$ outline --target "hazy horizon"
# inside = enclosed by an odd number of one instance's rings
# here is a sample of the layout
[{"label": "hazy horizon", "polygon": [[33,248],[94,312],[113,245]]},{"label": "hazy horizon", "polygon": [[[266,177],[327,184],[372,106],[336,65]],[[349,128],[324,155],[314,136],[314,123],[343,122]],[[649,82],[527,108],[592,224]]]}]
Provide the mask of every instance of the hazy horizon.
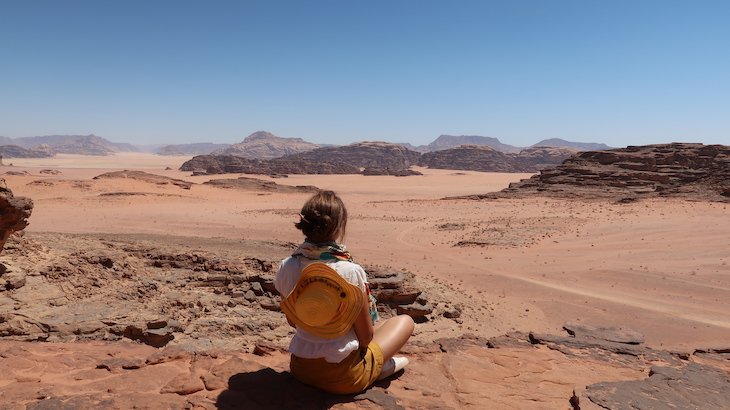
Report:
[{"label": "hazy horizon", "polygon": [[203,142],[236,143],[257,130],[323,144],[344,144],[371,139],[424,146],[442,134],[490,136],[510,145],[528,146],[547,138],[621,146],[674,142],[695,142],[730,145],[730,49],[730,26],[726,22],[730,4],[722,1],[673,2],[659,1],[595,3],[574,0],[505,2],[473,1],[450,3],[416,0],[357,2],[327,1],[224,1],[208,4],[169,1],[109,3],[44,1],[6,4],[0,17],[0,41],[2,53],[0,100],[0,135],[13,138],[48,135],[99,135],[111,141],[145,145],[160,145]]},{"label": "hazy horizon", "polygon": [[[622,148],[628,145],[645,145],[669,143],[702,143],[706,145],[718,144],[727,145],[727,143],[717,143],[687,140],[662,141],[643,144],[630,144],[618,146],[609,144],[604,141],[574,140],[569,140],[557,137],[539,139],[525,145],[517,145],[499,138],[500,137],[494,137],[470,134],[440,134],[423,143],[414,144],[408,141],[395,141],[380,139],[364,139],[346,142],[342,143],[338,142],[319,142],[310,140],[303,138],[305,141],[323,145],[347,145],[352,143],[370,141],[381,141],[398,144],[410,144],[416,147],[427,145],[442,136],[447,136],[462,137],[466,136],[470,137],[474,136],[478,137],[495,138],[502,144],[514,146],[518,148],[523,148],[532,146],[542,141],[550,139],[560,139],[572,143],[605,144],[613,148]],[[147,147],[151,148],[169,145],[202,144],[211,144],[230,145],[240,143],[248,136],[257,132],[270,132],[266,130],[258,130],[244,136],[237,140],[233,141],[220,141],[198,140],[187,142],[161,142],[139,143],[121,140],[115,140],[94,133],[84,134],[58,134],[38,135],[22,137],[10,137],[6,135],[0,135],[0,137],[19,138],[46,137],[53,136],[94,136],[103,138],[113,143],[123,144],[126,143],[142,148]],[[288,138],[301,138],[299,137],[284,137],[271,133],[277,137]]]}]

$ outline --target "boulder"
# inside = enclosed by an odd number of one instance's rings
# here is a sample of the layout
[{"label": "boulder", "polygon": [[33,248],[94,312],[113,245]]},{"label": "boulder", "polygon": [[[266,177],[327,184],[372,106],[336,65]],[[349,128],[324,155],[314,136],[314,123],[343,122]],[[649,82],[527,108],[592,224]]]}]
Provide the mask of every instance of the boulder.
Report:
[{"label": "boulder", "polygon": [[28,219],[32,213],[33,203],[31,199],[23,197],[14,197],[13,193],[7,186],[5,180],[0,178],[0,253],[5,243],[10,235],[15,232],[24,229],[28,224]]}]

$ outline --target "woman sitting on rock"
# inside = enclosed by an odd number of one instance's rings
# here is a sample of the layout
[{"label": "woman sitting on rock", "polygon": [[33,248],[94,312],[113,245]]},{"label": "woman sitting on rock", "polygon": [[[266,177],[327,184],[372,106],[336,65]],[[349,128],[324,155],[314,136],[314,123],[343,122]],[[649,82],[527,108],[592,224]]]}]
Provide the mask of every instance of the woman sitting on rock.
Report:
[{"label": "woman sitting on rock", "polygon": [[376,329],[372,326],[378,315],[374,299],[370,294],[366,274],[361,266],[353,262],[345,246],[339,243],[345,235],[347,212],[342,200],[332,191],[320,191],[308,200],[302,208],[299,222],[294,225],[305,234],[305,240],[292,255],[282,261],[274,283],[282,298],[282,308],[290,324],[297,329],[289,347],[291,358],[290,367],[292,375],[302,382],[332,393],[349,394],[365,390],[376,380],[385,378],[402,369],[409,362],[406,357],[393,357],[406,342],[414,330],[414,323],[410,316],[401,315],[388,319]]}]

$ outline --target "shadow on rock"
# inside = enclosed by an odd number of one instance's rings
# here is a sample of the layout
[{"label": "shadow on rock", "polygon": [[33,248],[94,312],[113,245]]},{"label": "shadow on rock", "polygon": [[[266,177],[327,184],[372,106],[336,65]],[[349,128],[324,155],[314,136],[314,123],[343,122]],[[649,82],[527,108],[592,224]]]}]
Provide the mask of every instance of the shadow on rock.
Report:
[{"label": "shadow on rock", "polygon": [[229,378],[228,388],[219,395],[215,405],[220,409],[279,409],[286,408],[309,409],[328,409],[338,404],[367,400],[385,409],[403,409],[393,397],[389,396],[385,389],[390,383],[386,381],[378,382],[375,386],[362,393],[353,395],[333,395],[303,384],[298,381],[288,372],[278,372],[270,368],[265,368],[257,371],[235,374]]}]

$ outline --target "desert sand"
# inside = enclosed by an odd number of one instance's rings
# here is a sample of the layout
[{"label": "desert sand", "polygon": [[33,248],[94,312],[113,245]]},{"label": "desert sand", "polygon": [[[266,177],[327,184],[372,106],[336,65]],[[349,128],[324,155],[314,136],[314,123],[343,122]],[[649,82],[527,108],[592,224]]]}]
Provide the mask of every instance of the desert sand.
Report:
[{"label": "desert sand", "polygon": [[[298,403],[315,408],[321,403],[340,408],[568,408],[574,390],[582,408],[600,408],[585,397],[586,386],[600,382],[647,379],[651,365],[708,360],[728,372],[727,356],[686,358],[698,349],[719,354],[730,345],[730,318],[727,314],[730,283],[730,211],[726,203],[657,199],[626,203],[539,198],[479,200],[443,198],[497,191],[531,175],[419,169],[423,176],[295,175],[285,178],[253,177],[293,186],[310,185],[340,193],[350,213],[346,242],[358,263],[410,271],[435,308],[429,320],[417,325],[414,344],[403,349],[413,362],[401,376],[375,387],[361,397],[336,400],[315,394],[283,376],[287,371],[286,333],[267,338],[273,352],[256,356],[244,345],[239,352],[224,344],[215,347],[226,353],[182,355],[151,367],[97,368],[99,362],[111,358],[143,362],[159,350],[134,342],[85,341],[49,343],[0,341],[0,362],[6,370],[0,377],[0,401],[15,409],[40,404],[68,404],[80,390],[89,396],[75,405],[83,407],[111,399],[114,406],[217,408],[247,404],[263,407]],[[1,175],[15,195],[33,198],[34,209],[24,236],[53,250],[50,235],[83,240],[121,238],[197,249],[236,257],[236,253],[275,262],[288,255],[284,245],[302,240],[293,226],[300,206],[310,194],[224,189],[202,184],[212,178],[234,178],[239,175],[195,176],[176,170],[188,157],[164,157],[148,154],[122,154],[105,157],[62,155],[48,159],[14,159],[0,169],[26,175]],[[605,327],[641,333],[644,348],[670,353],[661,360],[642,352],[627,363],[617,354],[593,349],[591,355],[572,354],[558,343],[507,343],[502,348],[487,349],[485,340],[508,334],[566,335],[563,326],[568,322],[589,327]],[[245,374],[259,391],[277,391],[268,384],[285,384],[305,397],[299,402],[267,402],[267,396],[247,396],[234,389],[228,377]],[[121,169],[134,169],[195,183],[190,189],[129,179],[92,179],[99,174]],[[169,386],[172,380],[184,379],[196,383],[225,363],[243,363],[220,382],[185,394]],[[0,260],[13,265],[13,255],[3,252]],[[442,313],[458,309],[458,317],[444,317]],[[39,172],[45,169],[59,170],[57,175]],[[6,293],[5,305],[17,303]],[[63,377],[74,373],[73,382]]]}]

